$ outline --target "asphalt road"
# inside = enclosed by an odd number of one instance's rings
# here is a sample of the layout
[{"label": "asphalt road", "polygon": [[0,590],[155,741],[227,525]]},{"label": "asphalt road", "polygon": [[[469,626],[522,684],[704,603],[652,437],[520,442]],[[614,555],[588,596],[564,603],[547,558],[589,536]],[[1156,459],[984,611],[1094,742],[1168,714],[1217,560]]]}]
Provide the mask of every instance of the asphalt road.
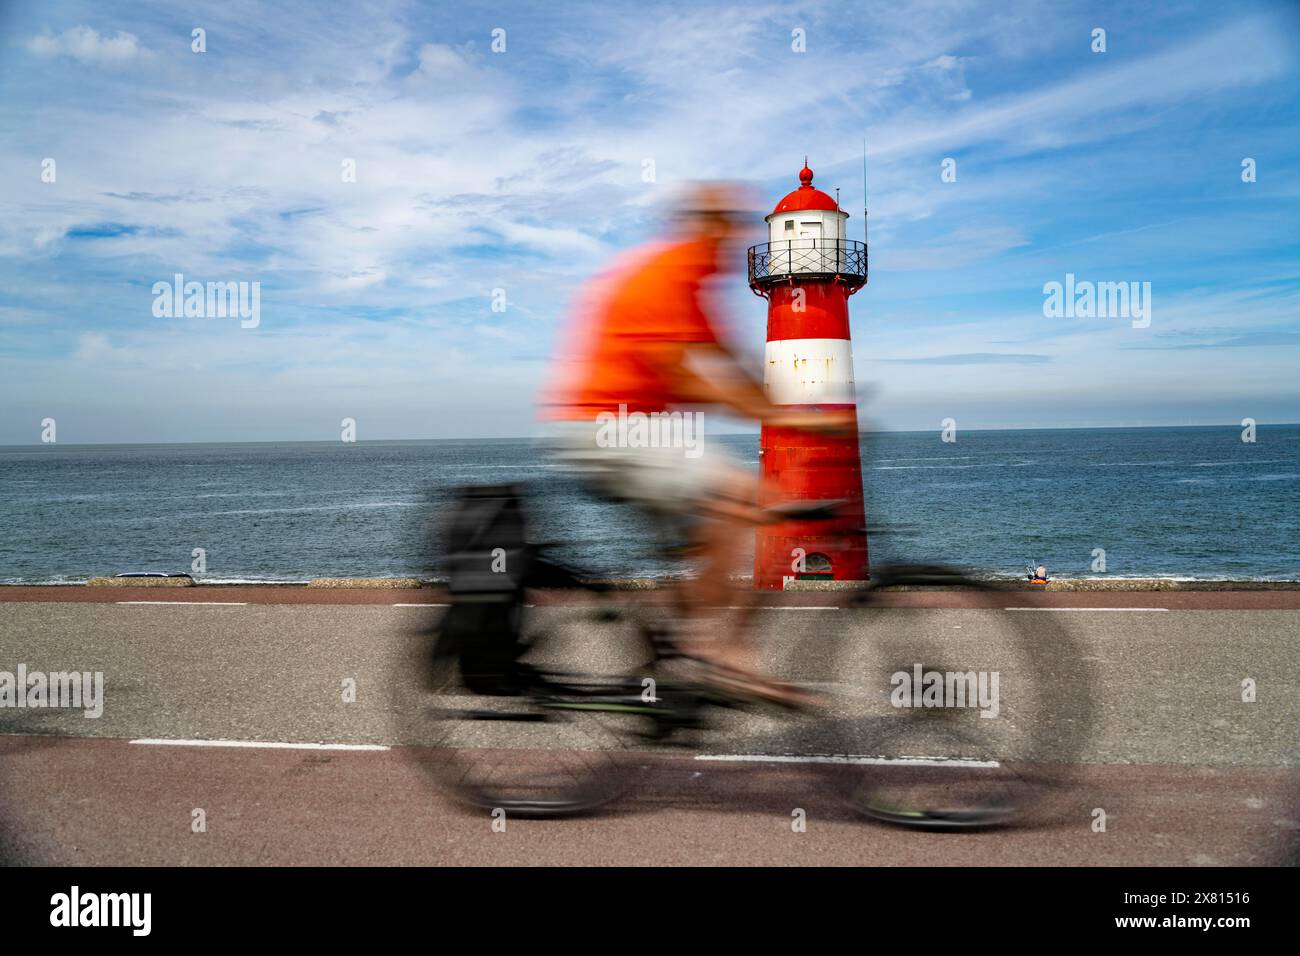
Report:
[{"label": "asphalt road", "polygon": [[[853,611],[810,605],[759,611],[756,632],[769,668],[825,688],[835,720],[800,723],[735,712],[720,716],[696,751],[645,754],[637,788],[605,813],[570,821],[509,820],[500,833],[485,812],[460,807],[432,787],[425,768],[435,752],[421,722],[417,629],[433,612],[426,608],[347,603],[126,604],[97,602],[0,601],[0,670],[103,672],[104,712],[97,720],[67,709],[0,708],[0,854],[13,863],[628,863],[908,863],[1259,864],[1288,860],[1299,829],[1300,609],[1156,610],[1167,596],[1102,595],[1113,609],[1011,611],[907,606]],[[832,798],[807,758],[831,755],[981,759],[1031,739],[1039,757],[1067,754],[1075,776],[1041,827],[983,834],[925,835],[861,821]],[[982,721],[973,710],[959,728],[889,706],[889,674],[912,664],[1001,674],[1001,720]],[[582,645],[583,668],[615,668],[618,648]],[[1039,645],[1027,656],[1008,637],[1011,620]],[[194,600],[194,594],[151,595],[115,594],[116,600]],[[1254,681],[1256,701],[1242,702],[1242,680]],[[465,741],[477,747],[516,746],[505,740]],[[803,833],[790,827],[796,810],[807,815]],[[1106,812],[1106,832],[1093,831],[1098,808]],[[249,747],[203,745],[213,741],[271,744]],[[206,832],[194,832],[195,810],[203,810]],[[557,621],[566,609],[546,608],[538,614]]]}]

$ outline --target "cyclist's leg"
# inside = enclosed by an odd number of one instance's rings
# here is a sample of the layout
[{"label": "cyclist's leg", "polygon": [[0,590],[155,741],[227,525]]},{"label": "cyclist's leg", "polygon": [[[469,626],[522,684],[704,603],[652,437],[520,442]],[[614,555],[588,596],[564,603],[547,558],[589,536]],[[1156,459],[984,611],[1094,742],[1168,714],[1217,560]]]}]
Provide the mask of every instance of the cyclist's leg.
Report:
[{"label": "cyclist's leg", "polygon": [[767,511],[759,506],[760,477],[721,452],[715,452],[708,462],[687,459],[668,472],[638,463],[634,478],[627,479],[641,491],[635,498],[643,505],[691,517],[691,538],[699,561],[697,573],[678,584],[678,649],[715,668],[702,679],[736,694],[788,703],[806,703],[812,699],[804,691],[769,675],[758,666],[758,649],[751,623],[755,604],[753,592],[734,587],[732,576],[739,556],[747,550],[740,544],[755,525],[771,519]]},{"label": "cyclist's leg", "polygon": [[[706,454],[688,455],[680,448],[600,447],[595,439],[598,429],[592,422],[567,422],[556,431],[555,459],[597,491],[673,520],[689,519],[692,542],[700,558],[700,572],[679,583],[675,597],[678,620],[674,642],[683,653],[731,672],[728,680],[769,699],[796,700],[805,697],[789,685],[764,675],[756,666],[757,655],[745,610],[730,616],[723,610],[738,599],[731,580],[743,534],[767,517],[759,502],[760,478],[720,450],[712,447]],[[753,605],[747,598],[740,606]]]}]

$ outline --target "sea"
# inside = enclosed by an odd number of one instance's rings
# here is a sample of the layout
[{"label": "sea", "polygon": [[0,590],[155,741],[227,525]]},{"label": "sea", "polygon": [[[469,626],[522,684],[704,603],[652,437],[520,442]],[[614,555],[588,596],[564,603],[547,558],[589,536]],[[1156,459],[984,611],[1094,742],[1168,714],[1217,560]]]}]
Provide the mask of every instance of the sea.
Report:
[{"label": "sea", "polygon": [[[686,570],[663,552],[653,519],[588,495],[530,439],[271,443],[0,446],[0,583],[70,583],[123,572],[185,573],[209,582],[296,582],[318,577],[436,576],[443,525],[461,487],[516,482],[526,489],[531,538],[549,543],[558,559],[595,575],[617,577],[668,576]],[[946,443],[939,432],[880,432],[861,437],[871,562],[948,563],[982,576],[1021,575],[1028,564],[1045,564],[1053,577],[1300,580],[1300,425],[1262,425],[1250,443],[1237,426],[963,431]],[[705,451],[723,451],[757,469],[758,435],[706,436]],[[747,570],[753,535],[737,537],[737,570]]]}]

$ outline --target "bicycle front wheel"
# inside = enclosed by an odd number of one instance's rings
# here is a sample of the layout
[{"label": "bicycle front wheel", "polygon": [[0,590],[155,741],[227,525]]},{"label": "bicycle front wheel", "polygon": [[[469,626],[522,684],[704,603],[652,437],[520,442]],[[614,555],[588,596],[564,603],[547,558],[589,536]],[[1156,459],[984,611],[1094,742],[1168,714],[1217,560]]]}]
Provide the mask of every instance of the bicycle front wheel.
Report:
[{"label": "bicycle front wheel", "polygon": [[924,829],[965,829],[1033,823],[1066,781],[1088,734],[1092,698],[1090,668],[1060,615],[1035,611],[1038,598],[972,579],[945,567],[884,568],[874,573],[872,584],[843,614],[829,724],[838,756],[827,762],[837,790],[855,811],[888,823]]}]

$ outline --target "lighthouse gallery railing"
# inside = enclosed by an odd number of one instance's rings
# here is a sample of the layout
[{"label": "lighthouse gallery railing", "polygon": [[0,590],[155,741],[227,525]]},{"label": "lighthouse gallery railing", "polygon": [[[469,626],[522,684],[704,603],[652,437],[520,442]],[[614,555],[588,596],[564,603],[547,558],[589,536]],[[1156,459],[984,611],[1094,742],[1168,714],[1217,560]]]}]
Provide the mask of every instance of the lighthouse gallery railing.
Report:
[{"label": "lighthouse gallery railing", "polygon": [[751,284],[779,281],[789,276],[839,276],[846,280],[859,284],[866,281],[867,273],[867,247],[865,243],[851,240],[793,239],[756,245],[748,249],[748,277]]}]

